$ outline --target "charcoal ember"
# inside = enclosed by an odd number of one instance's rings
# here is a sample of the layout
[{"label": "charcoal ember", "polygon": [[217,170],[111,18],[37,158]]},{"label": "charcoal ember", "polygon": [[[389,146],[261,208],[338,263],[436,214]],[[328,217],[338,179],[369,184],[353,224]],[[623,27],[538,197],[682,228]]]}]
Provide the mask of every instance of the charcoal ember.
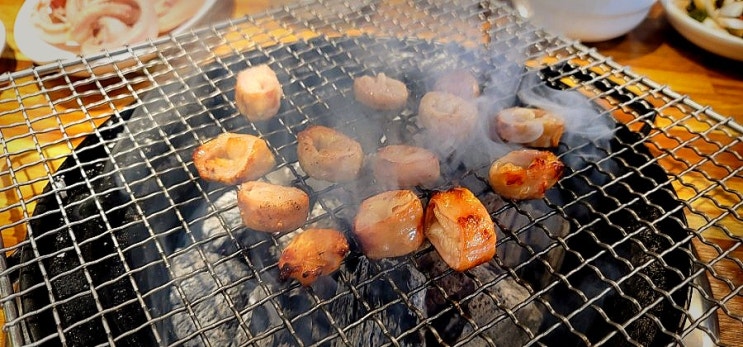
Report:
[{"label": "charcoal ember", "polygon": [[[272,295],[281,292],[275,296],[275,305],[265,304],[245,314],[250,320],[250,327],[255,335],[256,344],[260,346],[286,346],[309,345],[325,339],[336,331],[333,327],[324,309],[318,300],[328,300],[334,295],[337,284],[331,276],[324,276],[318,278],[310,287],[294,286],[288,282],[279,282],[279,287],[273,287],[270,291]],[[250,296],[250,304],[262,302],[270,298],[266,291],[261,288],[256,288]]]},{"label": "charcoal ember", "polygon": [[[174,342],[185,339],[185,346],[217,345],[222,346],[240,345],[252,339],[261,345],[297,345],[297,338],[288,332],[276,309],[276,305],[301,313],[309,312],[308,295],[296,295],[297,289],[277,299],[278,303],[269,299],[269,293],[278,292],[286,283],[278,282],[278,271],[263,271],[260,275],[263,286],[259,286],[252,269],[266,269],[276,263],[282,246],[281,241],[288,241],[293,233],[281,237],[277,246],[269,233],[255,232],[243,227],[239,209],[236,204],[236,191],[231,189],[213,194],[208,201],[204,201],[193,214],[208,216],[190,227],[192,241],[187,235],[184,241],[185,252],[173,257],[170,261],[174,277],[184,279],[176,281],[178,288],[171,286],[167,304],[171,307],[160,308],[161,312],[180,311],[171,317],[161,330],[161,335],[169,336]],[[299,328],[303,325],[312,326],[304,318],[294,322]],[[187,302],[194,314],[183,310]],[[192,335],[198,332],[197,323],[204,332],[197,335]],[[309,335],[315,342],[319,335]],[[208,269],[206,261],[212,266],[213,272]]]},{"label": "charcoal ember", "polygon": [[[619,212],[614,219],[625,221],[621,229],[617,224],[599,223],[595,228],[587,229],[569,240],[569,245],[585,257],[596,258],[589,261],[572,256],[566,258],[565,269],[571,270],[566,283],[560,283],[548,291],[545,296],[558,316],[546,316],[545,326],[557,326],[543,340],[546,344],[581,345],[587,341],[594,343],[617,331],[617,327],[611,322],[627,322],[626,333],[628,337],[617,334],[609,338],[607,343],[612,346],[655,345],[664,338],[657,330],[658,324],[674,325],[679,321],[673,314],[672,301],[657,302],[660,295],[658,288],[670,286],[669,279],[674,279],[674,270],[668,268],[665,264],[682,264],[686,259],[669,257],[664,264],[654,255],[649,253],[646,249],[667,249],[672,247],[670,239],[651,228],[646,228],[644,221],[658,218],[660,212],[652,208],[636,208],[632,210],[636,217],[627,212]],[[629,241],[614,241],[626,234],[634,235]],[[569,325],[563,324],[561,317],[571,316]],[[609,239],[613,244],[610,252],[605,252]],[[571,335],[572,330],[583,332],[584,336]],[[593,304],[584,308],[586,300],[590,300]],[[627,292],[634,292],[633,297],[626,296]],[[630,273],[643,266],[635,275]]]},{"label": "charcoal ember", "polygon": [[257,286],[249,293],[248,305],[252,308],[244,313],[243,317],[248,324],[250,332],[252,333],[258,344],[267,346],[276,345],[281,336],[286,335],[281,333],[267,333],[272,329],[283,324],[275,306],[268,302],[259,305],[257,304],[267,300],[268,294],[265,287]]},{"label": "charcoal ember", "polygon": [[[530,335],[536,334],[542,322],[544,306],[533,300],[520,309],[514,309],[518,305],[527,301],[531,293],[528,288],[509,276],[500,280],[473,298],[466,306],[475,325],[482,328],[487,327],[481,332],[477,332],[473,339],[464,344],[468,346],[479,346],[488,341],[494,341],[496,345],[522,345],[530,340]],[[482,283],[486,283],[483,278],[492,277],[492,272],[485,266],[471,271]],[[465,339],[473,333],[471,325],[466,325],[461,335],[461,340]],[[507,315],[505,310],[514,310],[514,316]]]},{"label": "charcoal ember", "polygon": [[[634,289],[638,294],[631,300],[616,294],[606,299],[606,305],[609,317],[615,321],[629,321],[632,317],[638,317],[628,325],[630,338],[644,346],[652,345],[658,337],[659,333],[656,328],[656,323],[653,317],[664,317],[663,313],[672,310],[672,303],[667,301],[654,304],[659,294],[653,287],[667,287],[671,286],[669,279],[676,275],[661,263],[653,259],[653,255],[643,252],[636,243],[629,246],[631,253],[626,255],[632,264],[650,264],[640,274],[632,276],[620,285],[620,290],[625,293]],[[638,237],[646,247],[661,249],[666,249],[672,245],[663,243],[668,241],[653,235],[652,231],[643,232]],[[615,346],[631,346],[630,342],[620,336],[614,336],[608,342]],[[647,309],[648,313],[640,316],[640,311]],[[677,322],[670,320],[672,324]]]},{"label": "charcoal ember", "polygon": [[[318,310],[318,303],[312,294],[319,294],[308,290],[305,286],[286,290],[286,282],[280,287],[270,286],[270,288],[262,287],[256,287],[249,295],[249,309],[243,316],[246,320],[257,346],[284,346],[307,345],[323,339],[332,333],[331,324],[322,310]],[[334,287],[333,280],[326,277],[321,277],[312,286],[319,286]],[[275,293],[279,291],[283,292],[272,300],[269,293]],[[327,299],[320,288],[320,299]]]},{"label": "charcoal ember", "polygon": [[[170,307],[162,312],[179,311],[169,319],[171,335],[174,341],[185,341],[184,346],[197,346],[210,345],[229,346],[243,344],[272,323],[271,317],[277,316],[269,301],[262,302],[265,291],[271,289],[258,286],[258,282],[246,260],[255,267],[262,268],[276,262],[277,252],[268,234],[254,232],[243,227],[239,209],[236,205],[236,191],[231,189],[210,195],[209,201],[203,201],[193,213],[207,217],[197,222],[190,228],[191,236],[184,236],[183,245],[170,260],[171,270],[176,284],[170,288],[168,299]],[[268,287],[275,282],[275,275],[267,273],[263,279]],[[265,314],[266,319],[252,320],[252,315]]]},{"label": "charcoal ember", "polygon": [[418,260],[418,267],[426,270],[427,277],[434,278],[433,283],[426,291],[425,306],[428,316],[437,316],[431,323],[435,332],[427,335],[428,344],[437,345],[443,342],[447,344],[461,344],[469,346],[478,346],[487,344],[504,345],[522,345],[530,340],[530,335],[537,333],[542,322],[544,306],[535,301],[527,302],[531,292],[527,286],[519,283],[500,268],[492,261],[481,265],[466,272],[451,271],[434,251]]},{"label": "charcoal ember", "polygon": [[[518,276],[529,283],[532,288],[542,288],[554,279],[553,274],[560,270],[565,256],[565,248],[557,242],[558,238],[566,237],[570,230],[570,225],[567,219],[546,204],[544,200],[528,200],[516,202],[509,204],[492,192],[480,195],[483,202],[489,211],[500,211],[495,218],[498,243],[496,254],[503,266],[516,270]],[[555,190],[547,191],[547,199],[560,192]],[[544,254],[536,255],[546,250]],[[536,261],[532,258],[542,259]]]},{"label": "charcoal ember", "polygon": [[[420,346],[423,342],[420,332],[411,333],[420,320],[413,308],[423,307],[423,292],[409,293],[422,287],[425,278],[406,261],[386,260],[371,262],[363,256],[348,260],[341,274],[320,277],[309,287],[295,287],[286,289],[286,283],[280,288],[273,288],[272,292],[281,291],[275,298],[277,306],[263,305],[244,314],[258,346],[289,346],[314,343],[328,339],[322,346],[374,346],[389,343],[394,338],[400,346]],[[264,302],[268,296],[262,288],[256,288],[250,295],[249,303]],[[401,298],[397,291],[408,293],[407,298]],[[342,338],[337,328],[344,329]]]},{"label": "charcoal ember", "polygon": [[197,215],[204,215],[208,217],[197,223],[191,229],[196,240],[201,241],[206,241],[203,245],[205,251],[216,254],[228,255],[234,253],[239,249],[238,243],[251,242],[246,238],[251,238],[250,234],[242,232],[242,223],[239,209],[236,204],[237,200],[237,192],[231,189],[215,197],[209,197],[214,199],[211,205],[205,202],[200,206],[202,211],[197,211]]},{"label": "charcoal ember", "polygon": [[[585,345],[584,337],[594,342],[604,337],[606,333],[615,328],[602,318],[608,314],[615,315],[615,311],[623,311],[632,310],[632,304],[623,303],[624,307],[613,307],[611,311],[604,311],[608,301],[619,295],[612,284],[612,282],[622,277],[628,270],[627,265],[621,260],[609,255],[598,258],[586,264],[588,266],[576,270],[571,258],[565,265],[574,272],[568,278],[569,283],[560,283],[546,293],[544,297],[550,304],[556,315],[551,314],[545,316],[544,326],[557,326],[547,336],[540,341],[549,345],[557,344],[568,346]],[[569,325],[565,324],[562,320],[567,315],[571,316]],[[587,307],[583,307],[587,299],[591,300],[593,304]],[[579,331],[585,336],[578,336],[570,331]]]},{"label": "charcoal ember", "polygon": [[175,282],[170,291],[169,299],[174,314],[169,318],[173,329],[170,343],[178,342],[185,346],[206,346],[210,345],[227,346],[235,346],[243,344],[249,339],[248,319],[239,313],[244,310],[250,300],[248,295],[258,283],[250,279],[251,270],[236,257],[225,260],[207,252],[200,253],[195,246],[173,257],[171,261],[171,267]]},{"label": "charcoal ember", "polygon": [[[424,290],[425,276],[421,273],[409,262],[403,259],[385,259],[372,262],[365,257],[348,258],[342,275],[347,281],[337,281],[337,299],[328,304],[328,310],[338,326],[349,328],[344,334],[352,346],[375,346],[391,343],[393,337],[400,346],[420,346],[424,342],[421,330],[415,328],[425,316],[424,308]],[[330,345],[345,346],[345,342],[336,338]]]}]

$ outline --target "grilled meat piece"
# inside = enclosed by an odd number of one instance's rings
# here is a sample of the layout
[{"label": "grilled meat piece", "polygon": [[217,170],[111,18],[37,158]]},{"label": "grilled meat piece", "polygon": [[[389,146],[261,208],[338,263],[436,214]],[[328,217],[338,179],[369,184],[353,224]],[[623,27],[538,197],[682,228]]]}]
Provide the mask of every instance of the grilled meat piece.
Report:
[{"label": "grilled meat piece", "polygon": [[563,133],[565,125],[563,119],[545,110],[532,108],[515,107],[503,110],[496,115],[495,124],[495,130],[500,137],[506,142],[519,143],[529,147],[545,148],[557,146]]},{"label": "grilled meat piece", "polygon": [[405,84],[398,80],[388,77],[384,73],[380,73],[375,76],[365,75],[354,79],[353,90],[356,100],[373,109],[389,111],[403,108],[408,98],[409,93]]},{"label": "grilled meat piece", "polygon": [[303,191],[294,187],[287,187],[259,181],[244,182],[239,188],[238,195],[238,204],[244,225],[254,230],[268,232],[283,232],[295,230],[303,225],[307,218],[309,210],[309,196]]},{"label": "grilled meat piece", "polygon": [[450,190],[436,193],[431,198],[426,210],[424,226],[425,234],[445,262],[453,269],[459,271],[465,271],[490,260],[495,255],[496,247],[496,237],[494,224],[487,210],[473,193],[464,187],[457,187]]},{"label": "grilled meat piece", "polygon": [[473,74],[466,70],[462,69],[457,69],[445,73],[438,77],[434,85],[433,90],[452,94],[464,99],[469,100],[476,98],[480,95],[480,88],[479,83]]},{"label": "grilled meat piece", "polygon": [[405,188],[417,186],[429,186],[434,184],[440,177],[440,165],[438,157],[432,152],[426,149],[419,147],[404,145],[389,145],[378,150],[371,163],[372,170],[377,183],[386,187],[395,188]]},{"label": "grilled meat piece", "polygon": [[335,229],[308,229],[296,236],[283,251],[279,260],[280,279],[284,280],[291,278],[298,280],[303,286],[310,286],[319,276],[326,275],[338,270],[343,259],[349,251],[349,246],[343,234]]},{"label": "grilled meat piece", "polygon": [[310,176],[317,179],[333,182],[346,182],[354,180],[357,176],[363,163],[363,151],[361,146],[358,142],[338,131],[322,126],[312,126],[300,132],[297,136],[298,143],[297,148],[298,161],[303,170]]},{"label": "grilled meat piece", "polygon": [[235,92],[235,101],[239,111],[251,121],[265,121],[275,116],[280,108],[280,102],[283,95],[283,91],[276,74],[268,65],[263,64],[245,69],[239,72],[236,79]]},{"label": "grilled meat piece", "polygon": [[275,165],[275,159],[266,142],[262,139],[252,135],[231,133],[223,133],[215,138],[199,146],[193,153],[194,164],[201,178],[226,184],[235,184],[259,178],[272,170]]},{"label": "grilled meat piece", "polygon": [[418,118],[420,125],[429,131],[431,135],[457,142],[466,139],[472,131],[477,123],[478,115],[478,111],[475,104],[456,95],[443,92],[433,91],[425,94],[421,99],[418,112]]},{"label": "grilled meat piece", "polygon": [[421,246],[425,238],[423,232],[423,208],[420,200],[411,190],[396,190],[381,193],[364,200],[360,206],[354,222],[354,232],[361,244],[364,254],[371,259],[376,259],[401,256],[413,252]]},{"label": "grilled meat piece", "polygon": [[545,191],[553,186],[561,175],[565,165],[551,152],[534,150],[518,150],[511,152],[495,161],[491,166],[489,172],[489,183],[496,193],[506,198],[519,200],[528,199],[539,199],[544,197]]}]

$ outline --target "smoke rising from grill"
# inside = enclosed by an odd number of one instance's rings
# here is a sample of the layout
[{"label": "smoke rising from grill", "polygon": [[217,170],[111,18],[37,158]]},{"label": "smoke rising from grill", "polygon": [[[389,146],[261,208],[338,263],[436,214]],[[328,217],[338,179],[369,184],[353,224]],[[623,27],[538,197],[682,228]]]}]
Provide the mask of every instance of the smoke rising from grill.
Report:
[{"label": "smoke rising from grill", "polygon": [[[525,72],[521,77],[517,87],[509,92],[502,87],[494,88],[485,87],[483,95],[477,100],[480,107],[480,124],[471,135],[467,143],[459,147],[449,147],[447,143],[443,143],[434,139],[425,139],[425,145],[432,146],[440,153],[449,156],[454,163],[459,163],[468,168],[481,168],[489,165],[493,161],[511,151],[523,148],[517,144],[505,143],[498,136],[494,129],[494,119],[498,112],[506,108],[516,106],[525,106],[541,108],[558,116],[565,121],[565,129],[561,141],[567,148],[581,148],[590,142],[596,143],[599,148],[608,149],[608,140],[613,136],[613,124],[610,119],[601,113],[587,98],[576,91],[556,90],[544,84],[536,72]],[[605,156],[605,152],[591,150],[581,154],[588,161],[596,161]],[[504,76],[499,72],[489,75],[489,84],[498,83],[514,76]],[[586,164],[569,160],[566,164],[574,169],[579,169]],[[516,97],[513,103],[505,102],[514,96]]]}]

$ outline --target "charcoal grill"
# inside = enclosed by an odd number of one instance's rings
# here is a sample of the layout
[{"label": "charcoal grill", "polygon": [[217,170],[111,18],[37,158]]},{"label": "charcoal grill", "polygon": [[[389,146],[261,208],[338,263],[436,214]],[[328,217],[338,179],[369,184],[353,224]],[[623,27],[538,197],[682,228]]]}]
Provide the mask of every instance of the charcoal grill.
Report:
[{"label": "charcoal grill", "polygon": [[[582,45],[550,35],[519,18],[506,4],[495,2],[444,2],[412,1],[401,3],[323,1],[303,7],[286,7],[123,50],[5,75],[2,90],[16,96],[0,102],[16,104],[21,121],[2,125],[4,193],[22,197],[0,211],[14,217],[2,229],[4,234],[23,229],[28,235],[16,245],[2,248],[0,284],[8,334],[14,345],[442,345],[561,344],[662,345],[687,343],[692,335],[719,344],[717,317],[741,324],[742,315],[727,308],[742,286],[719,269],[724,264],[743,267],[731,254],[742,242],[734,230],[740,223],[741,194],[728,187],[740,183],[740,168],[725,164],[732,158],[740,160],[741,126],[645,78],[640,77]],[[430,245],[400,259],[368,261],[354,244],[340,271],[309,288],[277,280],[277,253],[294,234],[267,235],[244,229],[235,214],[234,187],[200,181],[189,158],[195,147],[225,130],[256,134],[266,139],[280,164],[265,180],[299,187],[310,193],[313,209],[307,225],[334,226],[348,233],[358,200],[372,193],[374,182],[366,180],[348,184],[326,184],[307,177],[296,162],[295,134],[312,124],[333,126],[359,139],[368,154],[383,143],[413,143],[422,133],[415,121],[416,102],[428,88],[435,72],[464,67],[479,76],[486,93],[485,106],[495,109],[524,102],[515,92],[530,80],[543,92],[580,94],[610,131],[609,138],[583,134],[565,139],[555,151],[569,166],[564,176],[542,201],[517,202],[500,199],[487,188],[483,163],[473,163],[456,151],[444,157],[444,180],[436,189],[462,184],[473,190],[488,208],[500,232],[496,259],[464,274],[446,269]],[[241,69],[265,62],[275,69],[286,92],[278,118],[266,123],[250,123],[238,113],[233,101],[235,73]],[[401,112],[381,115],[354,104],[350,86],[354,76],[382,72],[401,79],[412,89],[410,104]],[[714,248],[715,258],[703,259],[697,255],[696,247]],[[724,284],[725,293],[711,291],[707,277]],[[730,241],[725,249],[707,240],[710,234]],[[18,172],[36,167],[42,175],[22,178]],[[713,191],[722,192],[727,200],[709,201]],[[425,201],[433,190],[415,189]],[[43,192],[27,194],[34,186],[45,185]],[[61,134],[60,138],[42,146],[44,139]],[[695,160],[680,158],[691,151]]]}]

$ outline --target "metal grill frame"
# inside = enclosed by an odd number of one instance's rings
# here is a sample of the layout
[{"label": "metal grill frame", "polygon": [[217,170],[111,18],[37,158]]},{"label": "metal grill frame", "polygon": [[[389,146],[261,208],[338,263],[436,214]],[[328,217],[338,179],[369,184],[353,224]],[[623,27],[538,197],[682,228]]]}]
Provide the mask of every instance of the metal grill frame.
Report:
[{"label": "metal grill frame", "polygon": [[[572,88],[591,92],[593,100],[610,100],[611,112],[624,112],[631,115],[626,126],[645,132],[650,143],[659,133],[678,141],[678,146],[670,149],[659,148],[659,155],[647,165],[655,165],[665,158],[679,160],[677,152],[690,148],[706,159],[693,163],[682,161],[686,168],[677,174],[676,182],[684,186],[683,175],[700,174],[712,183],[700,190],[693,186],[694,196],[684,202],[686,213],[704,218],[707,223],[684,241],[697,240],[703,244],[711,245],[704,237],[704,229],[721,229],[735,245],[726,250],[716,248],[719,254],[711,263],[695,260],[696,271],[682,283],[702,294],[703,299],[719,307],[708,308],[680,333],[666,332],[679,341],[698,327],[717,342],[716,332],[704,326],[705,319],[716,314],[722,314],[741,323],[743,317],[725,309],[726,303],[743,288],[716,271],[713,264],[723,261],[732,261],[743,269],[742,261],[730,257],[730,253],[743,243],[741,237],[723,225],[724,218],[742,220],[737,211],[743,199],[740,193],[725,189],[735,199],[731,205],[715,202],[722,214],[707,219],[694,203],[706,199],[705,193],[716,186],[726,187],[726,182],[741,175],[741,168],[732,168],[718,162],[716,157],[731,154],[743,161],[733,147],[741,142],[742,126],[689,99],[634,73],[583,45],[550,35],[526,23],[504,4],[473,1],[470,7],[448,2],[409,1],[404,4],[423,14],[428,21],[397,22],[397,17],[412,19],[411,15],[400,9],[387,9],[385,15],[372,22],[373,12],[381,10],[374,1],[360,9],[347,1],[322,1],[309,11],[321,20],[303,21],[300,7],[290,6],[234,21],[229,21],[206,28],[113,52],[82,58],[78,61],[60,62],[0,77],[0,91],[13,90],[16,100],[2,99],[2,103],[18,103],[18,112],[24,115],[23,122],[1,125],[0,130],[7,131],[14,127],[25,126],[36,131],[2,137],[3,159],[6,165],[0,174],[10,179],[11,185],[0,190],[21,197],[19,203],[2,208],[0,212],[22,209],[22,218],[1,230],[24,225],[38,217],[29,213],[26,205],[45,199],[54,199],[61,204],[55,184],[61,182],[55,178],[78,169],[56,170],[54,162],[67,158],[66,154],[47,154],[48,145],[41,138],[44,134],[59,131],[64,135],[51,145],[66,147],[72,153],[68,160],[84,164],[84,150],[75,151],[77,140],[90,136],[109,144],[106,131],[123,123],[121,119],[96,127],[112,113],[116,116],[138,108],[146,108],[149,102],[144,96],[173,79],[185,85],[192,73],[203,74],[202,68],[206,62],[214,62],[226,67],[257,39],[257,44],[253,47],[270,59],[272,50],[281,49],[286,43],[320,34],[329,37],[340,36],[349,29],[365,29],[370,26],[380,26],[376,35],[392,37],[421,37],[430,39],[433,34],[450,33],[435,39],[467,45],[480,42],[484,33],[492,43],[500,43],[499,38],[514,38],[514,42],[506,42],[509,48],[524,48],[533,62],[549,56],[549,66],[571,66],[552,77],[551,82],[573,83]],[[6,327],[14,344],[22,345],[31,341],[21,323],[34,312],[19,312],[18,300],[22,294],[13,289],[14,274],[25,264],[15,264],[0,256],[0,278],[1,302],[6,313]],[[113,336],[104,315],[124,305],[105,308],[98,295],[88,270],[83,270],[99,313],[93,317],[101,317],[109,343],[115,345],[122,336]],[[367,286],[378,278],[384,278],[402,299],[414,294],[400,290],[394,282],[383,276],[388,269],[377,267],[381,274],[364,282],[355,284],[353,279],[340,276],[339,280],[350,289]],[[704,284],[694,282],[708,275],[724,282],[730,287],[730,294],[722,298],[713,298]],[[389,333],[378,318],[375,323],[394,346],[399,338],[416,333],[432,319],[415,310],[421,323],[397,337]],[[238,319],[242,320],[241,312],[268,303],[281,313],[280,305],[270,298],[282,294],[263,286],[269,298],[241,310],[231,303],[230,308]],[[292,330],[292,322],[319,310],[332,321],[332,316],[322,304],[325,300],[311,292],[319,306],[297,317],[281,317],[285,328]],[[4,253],[16,251],[25,246],[35,250],[35,256],[40,257],[33,231],[29,229],[29,238],[12,247],[0,247]],[[218,281],[214,268],[232,258],[240,257],[239,253],[212,263],[199,247],[191,246],[199,252],[206,265],[206,272]],[[52,189],[28,199],[23,190],[32,183],[50,181]],[[46,174],[26,180],[17,173],[32,166],[40,166]],[[315,95],[316,104],[295,104],[289,94],[286,99],[290,107],[300,110],[314,106],[327,107],[320,96]],[[701,167],[708,163],[725,170],[727,174],[718,179],[706,173]],[[27,153],[38,153],[39,160],[18,166],[12,160]],[[34,114],[48,109],[52,110],[40,120],[54,122],[56,126],[37,129],[34,125],[40,118]],[[83,181],[79,184],[93,194],[99,195],[93,187],[98,177],[87,177],[83,170]],[[243,330],[255,344],[274,333],[276,329],[252,337],[245,322],[241,320]],[[679,139],[669,130],[676,126],[685,127],[693,135],[691,139]],[[35,148],[13,149],[11,144],[30,137]],[[686,123],[705,123],[709,129],[701,133],[693,132]],[[109,255],[126,263],[126,250],[115,245],[116,253]],[[81,110],[87,117],[67,123],[63,118]],[[694,145],[698,140],[717,147],[710,154]],[[85,263],[81,249],[88,241],[74,242],[74,253]],[[488,23],[490,27],[468,31],[466,25],[473,22]],[[326,339],[337,337],[347,344],[346,332],[335,325],[336,333]],[[131,58],[120,63],[101,62],[101,57],[116,60],[121,53]],[[720,143],[712,137],[713,131],[728,136],[731,143]],[[373,307],[354,292],[348,293],[365,303],[372,313],[381,311],[385,307]],[[146,307],[144,297],[150,294],[136,291],[136,304]],[[111,233],[124,228],[112,226],[104,213],[99,213]],[[631,107],[640,101],[650,106],[646,114]],[[91,126],[90,131],[72,135],[72,127]],[[57,307],[66,300],[57,301],[50,295],[53,310],[58,317]],[[161,97],[173,109],[179,109],[167,94]],[[341,213],[343,208],[324,207],[328,214]],[[126,275],[136,290],[137,284],[131,275],[132,269],[126,268]],[[220,291],[240,285],[242,280],[225,286],[219,283]],[[165,251],[159,250],[166,261],[188,249],[165,256]],[[51,289],[54,279],[45,276],[44,286]],[[252,267],[255,279],[261,277],[263,269]],[[201,198],[211,202],[210,192],[200,191]],[[24,90],[33,87],[40,89],[36,94],[25,94]],[[57,320],[57,332],[64,343],[64,334]],[[630,98],[623,101],[616,99],[617,92]],[[534,292],[527,301],[538,300],[539,292]],[[546,253],[547,249],[533,254],[533,260]],[[661,126],[656,125],[656,117],[668,124]],[[111,72],[98,72],[101,67],[112,68]],[[198,245],[204,241],[192,238],[193,245]],[[182,309],[190,311],[196,300]],[[292,68],[275,62],[287,72]],[[161,189],[167,191],[165,184],[157,179]],[[461,23],[464,18],[465,29],[452,23]],[[227,222],[221,220],[227,231],[231,230]],[[183,293],[178,293],[185,302],[190,302]],[[286,124],[287,132],[293,132],[291,124]],[[603,83],[609,83],[607,88],[596,88]],[[285,146],[274,148],[278,155]],[[136,62],[134,67],[124,66],[131,61]],[[177,153],[176,148],[169,143],[170,151]],[[171,272],[172,283],[179,279]],[[78,74],[89,74],[89,77],[74,77]],[[286,291],[296,289],[295,285],[286,287]],[[669,114],[682,113],[680,119]],[[194,129],[188,129],[183,135],[193,133]],[[141,329],[155,329],[153,324]],[[180,158],[184,166],[189,159]],[[219,83],[209,78],[206,83]],[[116,81],[110,85],[100,81]],[[518,318],[508,311],[512,320]],[[224,76],[223,80],[228,80],[234,76]],[[51,336],[39,343],[56,338]],[[321,78],[325,74],[314,71]],[[65,225],[71,221],[65,216]],[[438,287],[443,294],[447,289]],[[577,75],[589,77],[581,80]]]}]

